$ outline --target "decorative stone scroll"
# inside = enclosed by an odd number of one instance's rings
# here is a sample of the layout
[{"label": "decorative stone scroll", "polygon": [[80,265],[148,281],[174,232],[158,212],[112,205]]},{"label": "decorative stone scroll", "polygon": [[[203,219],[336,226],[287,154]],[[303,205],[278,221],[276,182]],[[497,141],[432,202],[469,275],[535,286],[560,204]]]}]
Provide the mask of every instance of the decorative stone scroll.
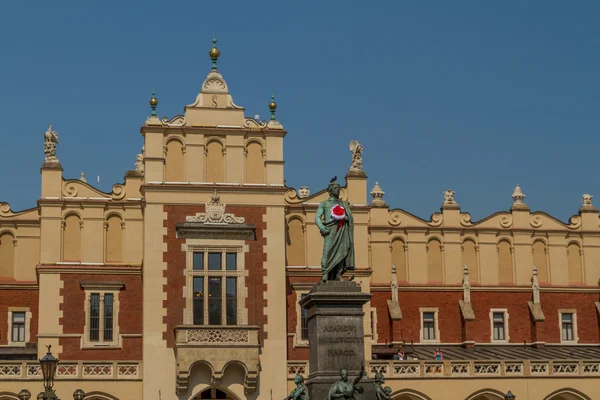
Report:
[{"label": "decorative stone scroll", "polygon": [[222,203],[216,189],[215,189],[210,201],[205,204],[206,213],[199,213],[194,216],[190,216],[186,217],[186,222],[192,222],[210,224],[244,224],[246,218],[242,217],[237,217],[233,214],[225,213],[226,205]]},{"label": "decorative stone scroll", "polygon": [[186,123],[185,117],[181,115],[178,115],[169,120],[166,117],[161,119],[161,124],[164,126],[169,126],[180,127],[185,125]]},{"label": "decorative stone scroll", "polygon": [[244,122],[244,127],[252,129],[263,129],[267,127],[267,122],[265,121],[260,121],[256,119],[249,117],[247,117]]}]

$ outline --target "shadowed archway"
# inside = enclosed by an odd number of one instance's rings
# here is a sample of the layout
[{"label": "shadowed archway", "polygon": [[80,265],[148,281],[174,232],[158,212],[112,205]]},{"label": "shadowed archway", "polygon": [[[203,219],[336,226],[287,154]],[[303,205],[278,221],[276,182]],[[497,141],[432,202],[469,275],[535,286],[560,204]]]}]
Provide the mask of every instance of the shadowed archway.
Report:
[{"label": "shadowed archway", "polygon": [[403,389],[401,390],[392,394],[391,398],[394,400],[432,400],[430,397],[420,392],[413,390],[407,389]]},{"label": "shadowed archway", "polygon": [[579,391],[575,389],[569,388],[563,388],[565,389],[560,389],[550,394],[543,399],[545,400],[592,400],[590,397]]}]

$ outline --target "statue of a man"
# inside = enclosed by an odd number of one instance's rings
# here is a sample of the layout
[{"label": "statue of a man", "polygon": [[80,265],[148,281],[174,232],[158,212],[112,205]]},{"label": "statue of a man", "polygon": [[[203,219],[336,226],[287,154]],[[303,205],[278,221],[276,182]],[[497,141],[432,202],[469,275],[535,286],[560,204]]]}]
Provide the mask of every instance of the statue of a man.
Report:
[{"label": "statue of a man", "polygon": [[352,382],[348,382],[348,373],[346,368],[341,368],[340,373],[341,379],[337,382],[332,385],[329,392],[328,400],[344,399],[345,400],[358,400],[358,394],[362,394],[364,390],[361,386],[357,386],[360,381],[365,375],[364,362],[361,362],[361,369],[359,374]]},{"label": "statue of a man", "polygon": [[304,380],[302,376],[297,373],[294,379],[294,383],[296,384],[296,388],[291,391],[289,396],[287,396],[285,400],[307,400],[307,388],[305,384],[304,385]]},{"label": "statue of a man", "polygon": [[375,376],[374,381],[376,392],[376,400],[390,400],[391,396],[390,397],[390,393],[387,392],[388,387],[384,388],[383,385],[385,382],[384,377],[382,373],[377,373]]},{"label": "statue of a man", "polygon": [[332,280],[340,280],[344,272],[348,270],[354,270],[355,266],[354,249],[354,226],[353,217],[348,202],[339,199],[341,187],[334,177],[328,186],[329,199],[320,203],[316,215],[316,224],[324,238],[324,246],[321,263],[323,281]]}]

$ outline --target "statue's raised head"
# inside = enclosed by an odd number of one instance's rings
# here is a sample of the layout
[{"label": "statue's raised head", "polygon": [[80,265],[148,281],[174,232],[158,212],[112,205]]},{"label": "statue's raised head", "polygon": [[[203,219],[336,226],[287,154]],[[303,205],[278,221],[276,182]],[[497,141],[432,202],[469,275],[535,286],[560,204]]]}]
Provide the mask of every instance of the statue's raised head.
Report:
[{"label": "statue's raised head", "polygon": [[376,383],[383,383],[385,382],[384,377],[384,375],[380,372],[376,373],[376,374],[374,379]]},{"label": "statue's raised head", "polygon": [[348,372],[346,368],[341,368],[340,371],[340,375],[343,380],[346,381],[348,377]]},{"label": "statue's raised head", "polygon": [[336,198],[339,198],[341,188],[340,184],[336,181],[331,181],[333,182],[329,183],[327,190],[330,195]]},{"label": "statue's raised head", "polygon": [[294,379],[294,383],[298,385],[299,384],[303,383],[304,381],[303,377],[301,376],[303,375],[296,374]]}]

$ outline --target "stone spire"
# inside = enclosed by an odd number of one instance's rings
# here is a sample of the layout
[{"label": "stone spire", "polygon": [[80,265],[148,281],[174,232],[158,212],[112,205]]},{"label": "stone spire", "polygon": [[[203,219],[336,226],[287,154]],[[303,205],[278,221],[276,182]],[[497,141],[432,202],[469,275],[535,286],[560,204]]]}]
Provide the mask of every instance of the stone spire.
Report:
[{"label": "stone spire", "polygon": [[152,91],[152,96],[149,102],[151,109],[151,113],[150,117],[153,118],[157,118],[156,109],[156,108],[158,104],[159,103],[157,98],[155,96],[155,92],[154,87]]},{"label": "stone spire", "polygon": [[517,184],[512,195],[513,201],[513,203],[510,209],[511,211],[515,209],[522,210],[529,210],[529,208],[524,202],[524,200],[526,196],[523,192],[518,184]]},{"label": "stone spire", "polygon": [[386,202],[382,199],[385,193],[381,188],[378,183],[377,181],[374,186],[370,193],[373,198],[370,205],[373,207],[386,207],[388,206]]},{"label": "stone spire", "polygon": [[534,264],[532,272],[532,277],[531,281],[532,283],[533,299],[533,303],[536,304],[540,304],[540,286],[538,280],[538,273],[537,268]]},{"label": "stone spire", "polygon": [[463,301],[466,303],[471,303],[470,293],[471,287],[469,280],[469,270],[467,265],[465,263],[463,270]]}]

